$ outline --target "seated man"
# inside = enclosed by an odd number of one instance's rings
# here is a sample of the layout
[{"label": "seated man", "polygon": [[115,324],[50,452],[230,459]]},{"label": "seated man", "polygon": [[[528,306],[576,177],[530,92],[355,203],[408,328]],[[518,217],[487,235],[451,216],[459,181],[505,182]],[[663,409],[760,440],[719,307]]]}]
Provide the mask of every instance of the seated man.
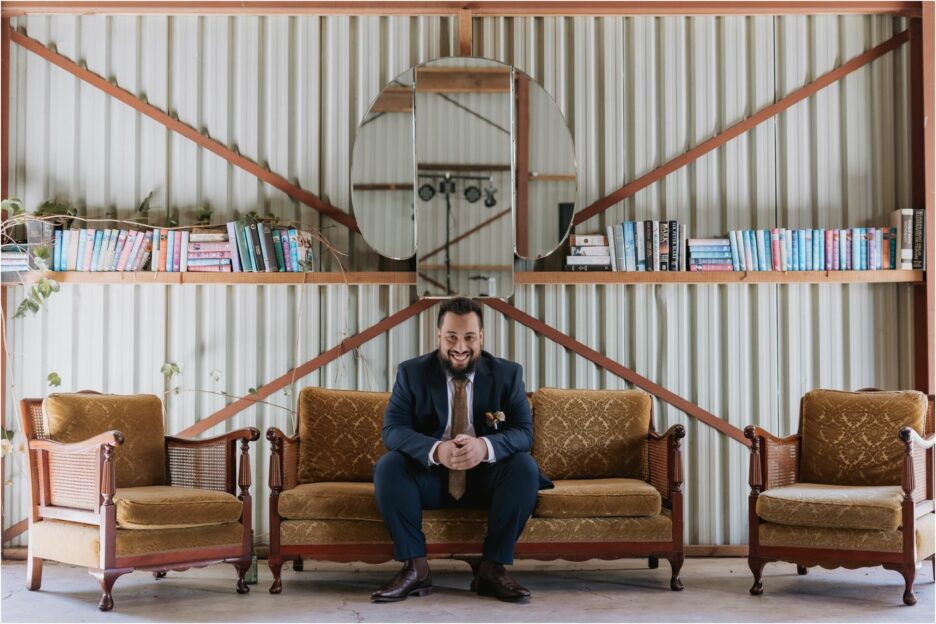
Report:
[{"label": "seated man", "polygon": [[[483,322],[480,306],[468,298],[454,298],[441,304],[437,324],[438,350],[402,363],[384,416],[383,439],[388,451],[375,465],[374,480],[378,507],[394,542],[395,558],[405,565],[389,583],[372,594],[372,601],[385,602],[404,600],[409,596],[431,594],[432,584],[422,526],[422,510],[455,507],[489,508],[488,524],[479,571],[471,586],[473,592],[507,601],[525,600],[531,593],[508,575],[503,565],[512,563],[516,543],[536,503],[538,490],[553,486],[541,473],[529,452],[532,444],[532,417],[519,365],[482,352]],[[503,412],[504,420],[486,418],[485,413]]]}]

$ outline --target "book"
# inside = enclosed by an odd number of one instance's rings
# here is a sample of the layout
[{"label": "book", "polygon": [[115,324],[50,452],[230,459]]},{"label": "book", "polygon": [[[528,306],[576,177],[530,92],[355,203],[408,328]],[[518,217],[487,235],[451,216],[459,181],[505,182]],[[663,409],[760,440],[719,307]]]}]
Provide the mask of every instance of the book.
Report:
[{"label": "book", "polygon": [[[741,271],[740,260],[737,248],[737,242],[736,231],[733,230],[729,232],[730,251],[732,260],[732,270],[737,271]],[[687,258],[690,256],[687,253]]]},{"label": "book", "polygon": [[703,271],[732,271],[731,264],[727,264],[699,265],[694,264],[690,264],[689,271],[696,271],[694,272]]},{"label": "book", "polygon": [[110,271],[116,271],[119,263],[120,257],[122,254],[129,234],[129,230],[119,230],[116,243],[114,248],[114,252],[111,259],[111,263],[108,269]]},{"label": "book", "polygon": [[661,271],[661,247],[662,243],[661,238],[660,222],[655,220],[652,223],[652,254],[654,270],[657,271]]},{"label": "book", "polygon": [[636,265],[636,270],[640,272],[645,272],[647,269],[645,240],[645,230],[643,222],[638,221],[634,223],[635,237]]},{"label": "book", "polygon": [[628,271],[638,271],[637,243],[637,223],[634,221],[627,221],[624,225],[625,259],[625,264]]},{"label": "book", "polygon": [[610,266],[611,256],[566,256],[566,264],[571,266],[574,265],[606,265]]},{"label": "book", "polygon": [[61,229],[56,229],[54,235],[55,241],[53,247],[53,271],[60,271],[61,269],[62,245],[63,233]]},{"label": "book", "polygon": [[141,247],[131,267],[130,271],[139,271],[144,267],[147,260],[151,255],[153,240],[153,230],[147,229],[143,235]]},{"label": "book", "polygon": [[231,265],[216,265],[212,266],[191,266],[188,268],[188,272],[232,272]]},{"label": "book", "polygon": [[613,241],[614,256],[615,260],[611,270],[622,271],[626,271],[626,266],[625,251],[624,232],[621,224],[613,225],[613,237],[609,239],[609,243]]},{"label": "book", "polygon": [[140,233],[134,230],[128,231],[128,233],[121,251],[116,268],[117,271],[125,271],[132,250]]},{"label": "book", "polygon": [[150,230],[152,234],[150,260],[150,271],[158,271],[158,264],[160,241],[159,230],[157,229]]},{"label": "book", "polygon": [[280,272],[286,271],[285,259],[282,252],[282,228],[274,228],[272,231],[272,240],[273,250],[275,258],[277,270]]},{"label": "book", "polygon": [[911,268],[917,270],[922,270],[926,268],[925,257],[925,218],[926,214],[924,209],[915,209],[913,214],[912,229],[913,227]]},{"label": "book", "polygon": [[159,252],[158,271],[166,271],[168,250],[168,229],[159,229]]},{"label": "book", "polygon": [[68,250],[67,271],[73,271],[77,270],[77,257],[80,235],[80,230],[75,228],[67,230],[68,244],[67,248]]},{"label": "book", "polygon": [[141,231],[137,231],[135,236],[134,243],[129,255],[127,263],[125,266],[125,271],[133,271],[141,253],[141,251],[145,238],[145,232]]},{"label": "book", "polygon": [[742,231],[744,240],[745,258],[745,264],[748,271],[757,271],[757,266],[754,261],[756,257],[756,247],[752,247],[753,239],[749,230]]},{"label": "book", "polygon": [[571,234],[569,237],[569,243],[573,246],[592,246],[599,245],[601,246],[608,245],[608,241],[604,235],[598,234]]},{"label": "book", "polygon": [[179,268],[180,272],[185,272],[188,267],[188,256],[191,232],[182,230],[180,238],[180,246],[179,253],[180,257],[179,264]]},{"label": "book", "polygon": [[289,242],[289,232],[288,227],[280,230],[284,269],[286,272],[296,272],[296,268],[292,265],[292,259]]},{"label": "book", "polygon": [[194,228],[189,234],[189,242],[221,242],[226,241],[228,236],[226,232],[217,231],[216,229],[202,229]]},{"label": "book", "polygon": [[658,250],[658,265],[660,271],[669,271],[669,251],[670,247],[669,228],[669,221],[659,221],[657,226],[658,230],[659,245]]},{"label": "book", "polygon": [[762,230],[753,230],[754,237],[754,241],[757,251],[757,271],[768,271],[767,267],[766,246]]},{"label": "book", "polygon": [[86,230],[85,255],[83,266],[85,271],[92,271],[93,253],[96,235],[96,231],[93,227]]},{"label": "book", "polygon": [[233,259],[237,256],[230,251],[189,251],[187,255],[189,260],[203,258],[224,258]]},{"label": "book", "polygon": [[889,231],[890,251],[889,249],[890,264],[889,269],[898,269],[897,260],[898,251],[897,230],[895,227],[890,227]]},{"label": "book", "polygon": [[657,271],[654,261],[654,222],[651,220],[646,220],[643,222],[644,228],[645,252],[645,263],[646,271]]},{"label": "book", "polygon": [[168,272],[173,272],[174,253],[175,243],[175,231],[169,230],[167,233],[167,237],[165,270]]},{"label": "book", "polygon": [[191,242],[191,238],[189,237],[189,243],[186,248],[187,248],[189,252],[206,252],[229,251],[232,250],[228,241],[220,242]]},{"label": "book", "polygon": [[260,272],[265,272],[266,268],[261,247],[260,236],[257,222],[252,222],[249,226],[248,230],[250,243],[253,250],[254,263],[255,271]]},{"label": "book", "polygon": [[[607,255],[610,255],[611,259],[611,263],[613,270],[617,270],[617,255],[615,251],[615,246],[613,245],[594,247],[597,249],[607,249]],[[607,239],[613,241],[614,239],[614,226],[609,224],[606,228],[607,234],[606,233]],[[590,247],[570,247],[570,252],[572,255],[576,255],[576,251],[582,249],[587,249]],[[583,256],[587,254],[579,254]]]},{"label": "book", "polygon": [[613,246],[595,246],[591,247],[570,247],[570,255],[580,255],[585,256],[589,255],[593,256],[608,255],[612,257],[613,261],[615,257]]},{"label": "book", "polygon": [[781,265],[780,244],[780,233],[779,228],[774,228],[770,230],[770,240],[772,264],[771,268],[774,271],[781,271],[782,269]]},{"label": "book", "polygon": [[611,269],[610,263],[605,265],[567,265],[565,270],[572,271],[610,271]]},{"label": "book", "polygon": [[678,222],[674,220],[670,220],[668,230],[669,235],[668,254],[668,271],[675,271],[679,270],[680,227]]},{"label": "book", "polygon": [[296,229],[290,227],[289,232],[289,238],[290,254],[292,258],[292,263],[297,273],[305,270],[299,263],[298,244],[298,233]]},{"label": "book", "polygon": [[181,272],[182,244],[182,231],[176,229],[173,234],[174,234],[172,246],[172,251],[173,255],[172,266],[173,272]]},{"label": "book", "polygon": [[92,248],[92,253],[90,265],[90,271],[100,271],[101,254],[104,234],[104,230],[95,230]]},{"label": "book", "polygon": [[297,237],[298,265],[301,271],[314,272],[314,254],[313,245],[314,241],[313,236],[310,232],[304,231],[297,231]]},{"label": "book", "polygon": [[188,260],[187,267],[223,266],[232,264],[229,258],[214,259],[200,258],[198,259],[192,259]]},{"label": "book", "polygon": [[84,261],[85,253],[84,249],[86,244],[87,233],[87,229],[77,230],[78,246],[75,268],[76,271],[84,271]]},{"label": "book", "polygon": [[242,272],[238,250],[238,243],[236,226],[236,222],[232,221],[226,224],[227,229],[228,247],[228,251],[233,254],[231,255],[232,263],[232,270],[235,272]]},{"label": "book", "polygon": [[895,255],[898,265],[894,268],[905,269],[912,269],[913,251],[913,217],[914,213],[913,209],[899,209],[892,211],[891,216],[890,226],[896,233]]}]

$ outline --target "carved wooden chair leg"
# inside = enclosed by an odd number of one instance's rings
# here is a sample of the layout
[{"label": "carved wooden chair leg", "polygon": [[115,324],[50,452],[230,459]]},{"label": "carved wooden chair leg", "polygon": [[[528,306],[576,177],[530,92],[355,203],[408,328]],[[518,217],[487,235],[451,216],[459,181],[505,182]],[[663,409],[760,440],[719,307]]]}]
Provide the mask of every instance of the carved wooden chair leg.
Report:
[{"label": "carved wooden chair leg", "polygon": [[26,578],[26,586],[28,590],[33,591],[39,590],[41,586],[43,558],[35,557],[28,557],[27,561]]},{"label": "carved wooden chair leg", "polygon": [[684,562],[684,553],[672,554],[668,559],[670,563],[672,571],[670,586],[672,591],[680,591],[683,589],[683,585],[679,577],[680,570]]},{"label": "carved wooden chair leg", "polygon": [[250,590],[245,580],[245,577],[252,564],[252,556],[233,563],[233,564],[238,574],[238,579],[236,587],[237,594],[247,594]]},{"label": "carved wooden chair leg", "polygon": [[649,556],[648,561],[648,568],[651,569],[657,569],[659,566],[659,561],[658,557],[654,556]]},{"label": "carved wooden chair leg", "polygon": [[798,576],[799,575],[805,575],[809,572],[808,571],[807,567],[799,565],[796,566]]},{"label": "carved wooden chair leg", "polygon": [[95,569],[89,570],[89,573],[99,581],[103,593],[98,605],[99,610],[104,611],[109,611],[113,609],[114,604],[111,592],[115,581],[122,575],[130,572],[133,570],[126,568],[121,569],[101,570]]},{"label": "carved wooden chair leg", "polygon": [[282,592],[281,574],[283,563],[281,556],[270,556],[268,560],[268,564],[274,579],[269,591],[272,594],[278,594]]},{"label": "carved wooden chair leg", "polygon": [[296,572],[300,572],[304,570],[304,561],[302,557],[297,557],[299,558],[294,559],[292,563],[293,570]]},{"label": "carved wooden chair leg", "polygon": [[749,567],[754,577],[754,582],[749,592],[753,595],[762,595],[764,590],[762,579],[762,572],[767,562],[761,559],[749,557],[748,560]]},{"label": "carved wooden chair leg", "polygon": [[153,574],[154,579],[161,579],[166,577],[167,575],[167,571],[154,571]]}]

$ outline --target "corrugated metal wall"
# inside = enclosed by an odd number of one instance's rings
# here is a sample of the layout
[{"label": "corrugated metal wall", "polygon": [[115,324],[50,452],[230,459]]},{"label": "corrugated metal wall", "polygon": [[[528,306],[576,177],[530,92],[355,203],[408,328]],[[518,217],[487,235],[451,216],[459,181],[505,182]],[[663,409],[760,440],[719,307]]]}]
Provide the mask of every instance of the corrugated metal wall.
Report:
[{"label": "corrugated metal wall", "polygon": [[[454,51],[454,21],[440,18],[242,17],[67,17],[15,18],[14,25],[200,128],[340,206],[349,206],[349,166],[354,127],[383,83],[413,63]],[[542,83],[568,118],[576,141],[580,205],[586,205],[907,26],[902,18],[846,17],[487,18],[475,20],[475,53],[515,64]],[[783,435],[796,428],[798,398],[809,388],[912,387],[911,288],[898,285],[592,286],[517,286],[513,304],[736,425],[757,423]],[[169,392],[167,431],[176,432],[223,405],[222,391],[239,395],[410,303],[408,288],[381,286],[65,286],[36,319],[10,320],[24,289],[8,288],[9,384],[4,393],[7,424],[14,422],[16,399],[48,393],[46,374],[60,373],[64,390],[93,388],[109,392]],[[890,211],[910,202],[905,46],[579,227],[583,232],[625,219],[664,218],[686,221],[693,236],[723,234],[728,228],[883,225]],[[319,225],[317,217],[279,193],[13,45],[11,67],[10,188],[30,209],[49,196],[70,200],[94,217],[114,210],[124,218],[151,189],[161,219],[170,207],[183,224],[207,201],[221,220],[253,208]],[[746,538],[746,457],[742,446],[657,402],[658,427],[687,423],[687,538],[689,543],[743,543]],[[434,348],[432,310],[298,382],[291,396],[278,395],[270,401],[289,408],[302,385],[388,390],[398,361]],[[622,381],[542,337],[487,311],[488,350],[524,364],[528,387],[625,387]],[[3,527],[26,516],[20,458],[8,460]],[[289,411],[266,405],[250,409],[208,433],[245,425],[289,425]],[[322,222],[323,231],[361,269],[377,267],[377,256],[338,228]],[[266,442],[254,453],[257,536],[266,541]],[[167,386],[158,370],[167,360],[183,364],[182,374]]]}]

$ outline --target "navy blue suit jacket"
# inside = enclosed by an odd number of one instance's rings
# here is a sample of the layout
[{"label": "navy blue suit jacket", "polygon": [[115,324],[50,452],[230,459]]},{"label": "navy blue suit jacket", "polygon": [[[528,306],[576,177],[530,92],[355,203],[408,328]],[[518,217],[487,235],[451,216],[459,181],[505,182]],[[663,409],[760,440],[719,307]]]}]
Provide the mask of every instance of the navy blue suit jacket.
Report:
[{"label": "navy blue suit jacket", "polygon": [[[449,411],[446,376],[438,359],[438,350],[400,363],[391,398],[385,412],[382,432],[384,444],[388,450],[401,452],[422,464],[427,466],[430,449],[442,437],[448,420]],[[475,367],[472,407],[470,413],[476,436],[484,436],[492,443],[496,461],[501,461],[519,452],[529,452],[532,445],[532,414],[526,394],[520,365],[482,351]],[[502,411],[507,419],[496,428],[488,425],[484,413]],[[552,488],[553,484],[540,473],[540,489]]]}]

